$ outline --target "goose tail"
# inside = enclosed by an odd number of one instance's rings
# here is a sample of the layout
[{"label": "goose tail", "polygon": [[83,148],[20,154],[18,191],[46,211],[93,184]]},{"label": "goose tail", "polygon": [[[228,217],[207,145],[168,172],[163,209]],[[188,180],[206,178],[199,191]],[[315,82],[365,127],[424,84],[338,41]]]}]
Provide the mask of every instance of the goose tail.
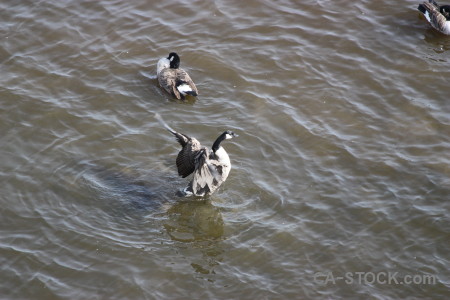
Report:
[{"label": "goose tail", "polygon": [[176,87],[179,92],[184,96],[186,95],[197,96],[197,92],[194,90],[192,88],[189,84],[188,82],[181,80],[177,80],[176,83]]},{"label": "goose tail", "polygon": [[438,11],[440,10],[440,5],[436,2],[433,0],[428,0],[418,5],[418,10],[425,15],[425,14],[430,13],[430,10],[434,10],[434,9]]},{"label": "goose tail", "polygon": [[422,13],[429,23],[431,23],[431,13],[435,11],[437,12],[439,11],[439,7],[437,3],[436,2],[432,0],[428,0],[428,2],[424,2],[418,6],[418,10]]}]

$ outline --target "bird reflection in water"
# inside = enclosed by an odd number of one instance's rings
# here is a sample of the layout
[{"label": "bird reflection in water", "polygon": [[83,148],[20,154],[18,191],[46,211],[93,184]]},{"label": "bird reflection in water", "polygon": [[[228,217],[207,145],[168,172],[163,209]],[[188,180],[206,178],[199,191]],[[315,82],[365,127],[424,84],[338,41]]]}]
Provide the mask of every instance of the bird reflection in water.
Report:
[{"label": "bird reflection in water", "polygon": [[[188,263],[193,268],[195,273],[204,276],[209,276],[206,280],[215,280],[210,276],[215,273],[215,267],[222,261],[223,247],[224,223],[220,208],[214,206],[210,197],[204,198],[195,197],[181,198],[174,195],[178,185],[182,185],[180,178],[172,178],[163,172],[152,171],[152,178],[132,170],[118,170],[108,167],[101,167],[97,164],[84,169],[79,175],[83,180],[83,184],[90,194],[95,194],[97,199],[95,202],[116,217],[126,222],[142,220],[146,225],[153,224],[164,228],[169,238],[174,242],[172,246],[177,253],[181,253],[188,259]],[[148,222],[149,218],[155,218],[154,222]]]},{"label": "bird reflection in water", "polygon": [[224,252],[223,246],[224,222],[219,208],[213,205],[210,200],[194,201],[186,201],[178,202],[169,208],[167,212],[168,219],[164,226],[171,239],[176,242],[178,249],[188,260],[195,273],[206,277],[207,280],[213,281],[216,267],[220,264],[223,258],[222,256]]}]

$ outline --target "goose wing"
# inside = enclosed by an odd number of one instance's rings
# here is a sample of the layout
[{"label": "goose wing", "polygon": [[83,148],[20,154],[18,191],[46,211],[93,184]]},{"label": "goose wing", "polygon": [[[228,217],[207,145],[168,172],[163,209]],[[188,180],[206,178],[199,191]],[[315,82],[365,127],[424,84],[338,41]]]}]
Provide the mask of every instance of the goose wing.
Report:
[{"label": "goose wing", "polygon": [[195,84],[186,71],[182,69],[176,69],[176,78],[178,82],[184,82],[189,85],[189,86],[194,93],[195,93],[194,96],[198,95],[198,91]]},{"label": "goose wing", "polygon": [[[164,68],[166,69],[162,69],[158,75],[158,79],[160,86],[164,88],[167,92],[178,99],[184,98],[184,95],[180,94],[180,87],[183,93],[188,93],[194,96],[198,96],[198,91],[195,84],[190,77],[187,72],[182,69]],[[190,87],[187,89],[183,87],[185,84]]]},{"label": "goose wing", "polygon": [[196,167],[191,185],[192,190],[195,195],[201,196],[213,193],[222,182],[220,175],[218,171],[222,168],[216,164],[218,164],[218,162],[214,160],[210,160],[209,156],[209,152],[207,148],[203,148],[198,154],[198,157],[196,163]]},{"label": "goose wing", "polygon": [[158,81],[161,87],[165,89],[168,93],[172,95],[178,99],[182,99],[181,98],[180,94],[176,87],[177,77],[177,69],[165,68],[158,75]]},{"label": "goose wing", "polygon": [[183,177],[186,177],[195,171],[196,167],[201,156],[204,151],[204,147],[201,146],[199,141],[194,138],[190,138],[184,135],[180,134],[180,138],[176,136],[182,147],[177,157],[176,162],[177,167],[179,175]]},{"label": "goose wing", "polygon": [[419,10],[425,9],[425,12],[423,12],[426,18],[433,27],[438,30],[442,32],[446,31],[446,27],[445,25],[447,20],[445,16],[440,12],[439,8],[434,1],[432,2],[424,2],[422,5],[421,3],[422,9],[420,7]]}]

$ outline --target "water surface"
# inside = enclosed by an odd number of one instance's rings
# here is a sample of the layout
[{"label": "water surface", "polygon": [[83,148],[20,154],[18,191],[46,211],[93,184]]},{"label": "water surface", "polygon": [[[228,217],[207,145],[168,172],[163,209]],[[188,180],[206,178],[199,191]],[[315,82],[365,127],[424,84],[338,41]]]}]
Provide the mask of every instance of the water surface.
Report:
[{"label": "water surface", "polygon": [[[450,38],[436,33],[419,15],[414,1],[317,1],[302,4],[295,1],[100,1],[3,1],[0,5],[0,122],[1,232],[0,239],[1,275],[0,294],[3,299],[193,299],[392,299],[413,298],[444,299],[450,297],[450,204],[450,119],[449,84]],[[195,137],[208,147],[226,128],[235,131],[240,137],[224,143],[233,164],[229,179],[215,194],[203,201],[182,200],[174,194],[189,181],[176,176],[175,158],[180,146],[153,116],[157,112],[176,130]],[[156,62],[175,50],[199,88],[200,95],[185,102],[174,100],[156,85]],[[318,273],[341,277],[358,272],[369,274],[398,273],[399,284],[368,280],[360,282],[330,281]],[[405,276],[432,277],[434,282],[402,284]]]}]

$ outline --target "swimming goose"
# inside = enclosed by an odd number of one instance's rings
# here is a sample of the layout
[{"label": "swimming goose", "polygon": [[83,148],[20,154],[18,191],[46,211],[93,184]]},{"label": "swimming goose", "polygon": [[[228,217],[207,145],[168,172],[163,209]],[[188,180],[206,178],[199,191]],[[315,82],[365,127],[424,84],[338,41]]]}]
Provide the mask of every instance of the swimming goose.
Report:
[{"label": "swimming goose", "polygon": [[157,68],[157,75],[160,86],[164,89],[170,94],[178,99],[183,99],[184,101],[186,95],[196,96],[198,95],[198,91],[194,83],[186,71],[180,68],[180,58],[177,53],[171,52],[167,58],[162,58],[158,61]]},{"label": "swimming goose", "polygon": [[418,10],[423,13],[423,14],[432,27],[444,34],[450,35],[450,5],[439,5],[433,0],[428,0],[428,2],[424,2],[418,6]]},{"label": "swimming goose", "polygon": [[214,193],[217,189],[227,178],[231,169],[231,164],[230,159],[226,151],[221,145],[222,141],[239,136],[230,130],[228,130],[222,133],[214,142],[210,151],[207,147],[201,145],[199,141],[193,137],[190,137],[184,134],[176,132],[165,123],[157,113],[156,118],[165,126],[167,130],[173,134],[182,148],[177,156],[176,163],[179,175],[184,178],[193,173],[193,178],[190,182],[187,187],[180,191],[182,196],[205,196]]}]

